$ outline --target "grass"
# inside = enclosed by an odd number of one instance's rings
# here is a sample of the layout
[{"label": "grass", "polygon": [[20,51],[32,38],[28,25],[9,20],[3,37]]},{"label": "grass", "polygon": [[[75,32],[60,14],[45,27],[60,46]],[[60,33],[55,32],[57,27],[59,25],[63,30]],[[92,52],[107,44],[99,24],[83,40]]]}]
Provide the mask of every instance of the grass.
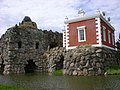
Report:
[{"label": "grass", "polygon": [[0,90],[27,90],[29,89],[21,88],[20,88],[16,86],[10,85],[0,84]]},{"label": "grass", "polygon": [[120,66],[112,66],[106,70],[107,74],[110,75],[118,75],[119,74],[120,76]]},{"label": "grass", "polygon": [[59,76],[63,75],[63,74],[62,70],[55,70],[53,73],[54,75]]}]

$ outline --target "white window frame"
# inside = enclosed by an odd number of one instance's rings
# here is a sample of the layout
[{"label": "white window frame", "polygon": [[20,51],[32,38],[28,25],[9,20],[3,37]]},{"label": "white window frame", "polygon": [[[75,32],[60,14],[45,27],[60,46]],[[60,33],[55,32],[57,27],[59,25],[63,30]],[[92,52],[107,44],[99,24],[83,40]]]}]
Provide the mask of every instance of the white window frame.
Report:
[{"label": "white window frame", "polygon": [[106,41],[106,28],[107,27],[103,26],[103,41]]},{"label": "white window frame", "polygon": [[[81,27],[77,27],[78,31],[78,42],[85,42],[86,40],[86,35],[85,26],[79,26]],[[80,30],[84,30],[84,40],[80,40]]]},{"label": "white window frame", "polygon": [[111,43],[111,34],[109,29],[108,32],[108,43]]},{"label": "white window frame", "polygon": [[115,45],[114,37],[114,33],[112,33],[112,45]]}]

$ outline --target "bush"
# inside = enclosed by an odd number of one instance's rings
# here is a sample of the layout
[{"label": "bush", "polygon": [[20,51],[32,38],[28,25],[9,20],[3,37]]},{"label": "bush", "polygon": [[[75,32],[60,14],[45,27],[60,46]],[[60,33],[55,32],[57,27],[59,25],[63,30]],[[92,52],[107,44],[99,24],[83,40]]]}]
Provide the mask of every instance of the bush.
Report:
[{"label": "bush", "polygon": [[63,74],[62,70],[55,70],[53,73],[54,75],[59,76],[63,75]]},{"label": "bush", "polygon": [[119,33],[119,38],[116,43],[117,47],[117,51],[116,55],[119,60],[118,63],[120,63],[120,35]]},{"label": "bush", "polygon": [[106,71],[108,75],[115,75],[120,74],[120,66],[112,66],[110,67],[106,70]]},{"label": "bush", "polygon": [[76,47],[78,48],[90,48],[92,46],[89,44],[85,45],[80,45]]}]

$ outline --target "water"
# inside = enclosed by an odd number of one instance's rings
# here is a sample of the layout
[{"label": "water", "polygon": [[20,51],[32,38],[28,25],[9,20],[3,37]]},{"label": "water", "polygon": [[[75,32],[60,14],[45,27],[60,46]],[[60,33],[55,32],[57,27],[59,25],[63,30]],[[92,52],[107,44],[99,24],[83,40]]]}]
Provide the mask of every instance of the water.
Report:
[{"label": "water", "polygon": [[0,83],[4,83],[11,84],[15,85],[19,87],[24,87],[29,88],[33,90],[120,90],[120,75],[108,76],[107,77],[101,76],[78,76],[80,77],[76,76],[58,76],[50,75],[43,73],[45,74],[37,73],[32,73],[34,74],[17,75],[10,75],[6,76],[0,75]]}]

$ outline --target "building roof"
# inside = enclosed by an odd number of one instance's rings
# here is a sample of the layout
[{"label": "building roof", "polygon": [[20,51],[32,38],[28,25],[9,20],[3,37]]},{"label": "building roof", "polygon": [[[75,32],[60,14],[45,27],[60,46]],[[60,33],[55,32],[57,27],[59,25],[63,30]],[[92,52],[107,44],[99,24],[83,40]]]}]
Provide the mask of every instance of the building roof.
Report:
[{"label": "building roof", "polygon": [[95,14],[93,15],[80,17],[74,19],[68,20],[67,20],[63,23],[67,24],[80,21],[91,19],[96,18],[101,18],[108,26],[112,28],[112,30],[115,30],[113,26],[100,14]]}]

